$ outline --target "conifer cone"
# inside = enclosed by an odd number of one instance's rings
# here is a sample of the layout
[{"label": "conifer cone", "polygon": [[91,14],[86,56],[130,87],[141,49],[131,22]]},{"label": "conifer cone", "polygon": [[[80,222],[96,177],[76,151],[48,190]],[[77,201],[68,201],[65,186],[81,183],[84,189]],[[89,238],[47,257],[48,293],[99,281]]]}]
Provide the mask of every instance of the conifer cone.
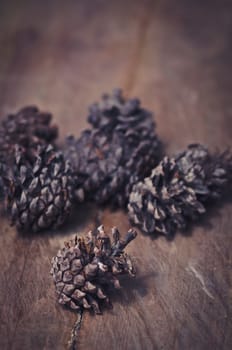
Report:
[{"label": "conifer cone", "polygon": [[76,186],[77,199],[83,199],[83,190],[86,197],[92,199],[101,204],[109,202],[115,206],[126,206],[132,185],[137,181],[148,175],[153,167],[157,164],[160,157],[160,144],[155,131],[155,125],[151,113],[140,106],[140,101],[136,99],[124,100],[121,90],[115,89],[112,95],[104,95],[101,102],[93,104],[90,108],[89,122],[92,126],[92,128],[85,130],[78,140],[71,136],[67,140],[65,154],[74,166],[78,180]]},{"label": "conifer cone", "polygon": [[219,198],[232,179],[231,171],[232,169],[232,158],[229,152],[225,152],[220,154],[210,154],[208,150],[204,146],[197,144],[188,146],[186,151],[182,152],[173,158],[164,157],[158,166],[154,168],[150,176],[134,185],[130,195],[128,207],[130,219],[133,223],[141,228],[145,233],[160,233],[169,236],[175,233],[177,229],[184,230],[188,221],[196,219],[206,211],[205,205],[215,198]]},{"label": "conifer cone", "polygon": [[25,155],[24,149],[16,145],[15,158],[15,162],[12,168],[8,169],[8,177],[5,178],[5,184],[7,189],[6,194],[6,206],[12,221],[19,230],[36,232],[42,230],[50,228],[56,228],[62,225],[69,215],[71,208],[73,186],[72,171],[69,163],[65,161],[61,152],[56,152],[52,146],[39,146],[36,154],[33,160],[29,160]]},{"label": "conifer cone", "polygon": [[8,115],[1,123],[0,128],[0,155],[5,158],[6,163],[13,161],[14,157],[14,146],[17,144],[23,147],[24,151],[28,153],[27,156],[29,156],[36,150],[38,145],[45,145],[50,144],[54,142],[58,134],[58,128],[54,125],[51,124],[52,116],[50,113],[41,112],[37,107],[33,106],[27,106],[20,110],[15,114]]},{"label": "conifer cone", "polygon": [[74,310],[85,309],[91,309],[97,314],[101,313],[99,304],[103,303],[110,305],[109,295],[110,291],[121,287],[117,276],[124,274],[135,275],[135,271],[130,258],[123,250],[137,235],[133,229],[129,230],[124,240],[121,241],[119,231],[115,226],[112,230],[112,241],[105,231],[103,226],[100,226],[95,234],[90,231],[86,237],[78,238],[76,235],[75,239],[65,243],[65,247],[58,251],[57,255],[52,260],[52,267],[51,272],[54,282],[59,303],[67,306]]}]

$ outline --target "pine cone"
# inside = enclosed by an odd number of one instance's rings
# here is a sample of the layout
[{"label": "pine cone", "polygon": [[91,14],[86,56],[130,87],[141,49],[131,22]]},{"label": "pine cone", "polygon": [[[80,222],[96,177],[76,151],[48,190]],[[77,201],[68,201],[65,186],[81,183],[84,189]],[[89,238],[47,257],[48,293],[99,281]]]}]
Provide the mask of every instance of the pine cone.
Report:
[{"label": "pine cone", "polygon": [[62,225],[69,215],[71,208],[73,186],[72,171],[69,163],[65,161],[61,152],[55,152],[52,145],[38,147],[37,156],[30,163],[20,147],[16,147],[15,163],[12,169],[8,170],[8,177],[5,181],[7,190],[6,199],[6,206],[12,220],[12,224],[16,224],[17,228],[24,231],[32,230],[34,232],[50,228],[56,228]]},{"label": "pine cone", "polygon": [[74,310],[83,309],[92,309],[96,314],[100,314],[99,303],[104,302],[110,306],[108,293],[112,290],[121,287],[117,275],[125,274],[136,275],[130,257],[124,252],[124,248],[136,237],[136,233],[133,229],[129,230],[124,240],[120,240],[120,234],[115,226],[112,230],[113,243],[105,232],[103,226],[99,226],[97,234],[91,232],[85,237],[78,238],[77,235],[74,240],[65,243],[65,247],[58,251],[57,255],[52,260],[52,266],[51,273],[53,277],[59,303],[67,306]]},{"label": "pine cone", "polygon": [[84,131],[78,140],[71,136],[67,140],[65,154],[74,166],[78,180],[76,186],[78,199],[83,199],[83,189],[87,198],[92,199],[99,203],[103,204],[110,201],[113,205],[122,207],[126,205],[132,185],[137,181],[148,175],[150,171],[158,162],[160,155],[160,143],[157,138],[155,131],[155,125],[151,113],[140,107],[140,102],[136,99],[125,100],[120,90],[114,90],[112,95],[104,95],[101,103],[90,106],[90,114],[88,119],[93,128]]},{"label": "pine cone", "polygon": [[142,229],[145,233],[160,233],[168,236],[174,234],[177,229],[185,229],[186,225],[189,220],[195,220],[206,211],[204,204],[206,204],[212,199],[220,197],[228,184],[232,179],[231,173],[232,167],[232,156],[227,152],[218,155],[216,154],[211,155],[207,149],[200,145],[196,144],[189,146],[187,150],[179,154],[174,158],[165,157],[156,168],[154,168],[150,176],[134,185],[129,200],[128,209],[131,220]]},{"label": "pine cone", "polygon": [[0,128],[0,153],[6,160],[6,162],[13,161],[14,153],[14,146],[17,144],[24,147],[25,151],[28,152],[28,156],[30,156],[31,152],[35,151],[38,145],[46,145],[54,142],[58,134],[58,130],[56,126],[52,125],[51,124],[52,115],[49,113],[40,112],[37,107],[32,106],[28,106],[20,110],[15,114],[9,115],[2,121]]}]

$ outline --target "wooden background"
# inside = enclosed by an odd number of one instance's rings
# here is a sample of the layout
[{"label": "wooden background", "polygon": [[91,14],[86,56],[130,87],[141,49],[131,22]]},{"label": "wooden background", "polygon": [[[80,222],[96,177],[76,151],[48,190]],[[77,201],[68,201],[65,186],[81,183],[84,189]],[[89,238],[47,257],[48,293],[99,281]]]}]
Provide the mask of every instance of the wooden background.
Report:
[{"label": "wooden background", "polygon": [[[223,0],[213,1],[176,1],[102,0],[4,1],[0,0],[0,113],[1,117],[27,104],[36,104],[42,109],[51,111],[60,129],[61,141],[67,133],[74,132],[77,136],[86,125],[87,105],[97,100],[103,92],[111,91],[112,87],[122,87],[127,95],[140,97],[144,106],[154,111],[159,134],[166,146],[167,153],[171,154],[184,148],[190,142],[197,141],[207,144],[211,150],[231,146],[232,123],[231,74],[232,46],[232,2]],[[124,289],[114,296],[114,309],[97,318],[85,313],[77,348],[81,350],[99,349],[146,350],[156,349],[173,350],[232,349],[232,237],[231,226],[232,209],[229,201],[216,207],[184,236],[179,234],[170,243],[162,237],[155,240],[140,234],[128,249],[136,264],[138,272],[136,280],[123,280]],[[63,242],[78,232],[87,231],[94,226],[98,214],[107,229],[116,224],[123,233],[129,228],[126,213],[109,211],[99,212],[92,204],[76,209],[70,224],[57,232],[26,236],[19,235],[1,215],[0,231],[0,350],[68,349],[67,345],[76,315],[56,304],[53,285],[49,272],[51,258]]]}]

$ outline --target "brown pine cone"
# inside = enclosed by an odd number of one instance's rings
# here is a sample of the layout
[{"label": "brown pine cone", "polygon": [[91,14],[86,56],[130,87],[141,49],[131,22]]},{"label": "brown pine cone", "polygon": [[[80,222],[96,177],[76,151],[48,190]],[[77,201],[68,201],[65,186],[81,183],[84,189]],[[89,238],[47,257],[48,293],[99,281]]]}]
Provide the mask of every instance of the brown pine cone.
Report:
[{"label": "brown pine cone", "polygon": [[9,158],[14,155],[14,146],[17,144],[23,147],[28,154],[28,157],[36,149],[38,145],[45,145],[53,143],[57,137],[58,133],[58,129],[57,126],[51,124],[52,119],[52,115],[50,113],[40,112],[38,108],[34,106],[29,106],[21,109],[15,114],[9,114],[6,118],[2,120],[0,127],[0,155],[4,157],[7,163],[9,162]]},{"label": "brown pine cone", "polygon": [[6,206],[13,224],[15,224],[19,230],[28,231],[32,230],[34,232],[50,228],[56,228],[62,225],[68,217],[70,213],[72,205],[73,181],[72,170],[69,163],[65,161],[61,152],[56,152],[51,145],[46,146],[42,146],[37,149],[37,153],[32,161],[29,161],[22,149],[16,145],[15,158],[15,162],[12,168],[8,169],[8,176],[5,177],[6,195]]},{"label": "brown pine cone", "polygon": [[110,290],[116,289],[120,287],[118,276],[122,274],[126,274],[135,275],[135,271],[130,258],[123,250],[137,235],[135,230],[129,230],[124,240],[121,241],[119,231],[115,226],[112,230],[112,242],[109,236],[105,232],[103,226],[99,226],[96,234],[90,231],[86,237],[75,237],[75,239],[65,243],[65,247],[58,251],[57,255],[52,260],[52,267],[51,272],[54,282],[59,303],[67,306],[74,310],[85,309],[91,309],[97,314],[101,313],[99,305],[102,302],[110,306],[109,294]]},{"label": "brown pine cone", "polygon": [[131,221],[142,229],[145,233],[160,233],[169,236],[175,233],[177,229],[184,230],[189,220],[196,220],[201,214],[205,213],[207,203],[221,196],[225,190],[232,181],[232,157],[228,151],[221,154],[211,154],[204,146],[197,144],[189,146],[187,150],[179,154],[174,158],[165,157],[156,168],[154,168],[150,176],[134,185],[131,192],[128,206],[129,214]]},{"label": "brown pine cone", "polygon": [[65,153],[66,158],[70,160],[73,166],[77,176],[76,191],[78,199],[82,199],[83,191],[85,192],[85,197],[93,200],[101,204],[109,203],[114,206],[125,207],[127,203],[132,186],[136,181],[140,180],[149,174],[152,169],[158,162],[161,155],[160,142],[157,137],[155,130],[155,125],[152,114],[141,106],[139,99],[130,99],[126,100],[123,96],[121,90],[115,89],[111,95],[104,95],[101,102],[90,107],[90,114],[88,118],[92,128],[85,130],[79,138],[69,137],[66,144]]}]

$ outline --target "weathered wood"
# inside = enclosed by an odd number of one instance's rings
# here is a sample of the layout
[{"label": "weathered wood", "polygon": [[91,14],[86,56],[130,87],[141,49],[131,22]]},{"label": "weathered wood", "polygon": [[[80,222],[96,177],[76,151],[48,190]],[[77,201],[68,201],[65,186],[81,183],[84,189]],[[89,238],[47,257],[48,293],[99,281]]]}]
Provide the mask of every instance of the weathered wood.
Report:
[{"label": "weathered wood", "polygon": [[[86,125],[87,106],[99,98],[102,92],[109,91],[115,86],[121,86],[131,96],[139,96],[145,106],[154,111],[159,133],[166,145],[166,150],[170,154],[185,147],[190,142],[197,141],[207,144],[211,149],[231,146],[232,118],[231,88],[232,84],[230,65],[232,58],[231,34],[232,26],[231,15],[232,5],[231,1],[144,1],[61,1],[0,1],[0,117],[27,104],[37,104],[42,108],[52,111],[59,126],[61,139],[68,133],[76,131],[77,136]],[[192,227],[188,235],[177,234],[174,240],[170,242],[161,237],[155,240],[141,234],[128,248],[136,263],[138,274],[136,280],[124,279],[122,283],[125,288],[114,295],[114,310],[104,312],[104,316],[92,317],[86,312],[79,336],[78,349],[146,350],[155,349],[232,349],[232,263],[231,204],[226,203],[214,208],[206,218]],[[49,275],[50,260],[64,240],[70,239],[76,232],[87,231],[95,225],[97,208],[88,206],[76,209],[76,213],[67,227],[55,233],[48,233],[31,236],[18,234],[1,214],[0,241],[0,349],[6,350],[47,349],[66,349],[76,315],[56,304],[52,281]],[[122,232],[127,230],[129,223],[125,213],[105,211],[100,215],[107,229],[116,224]]]}]

